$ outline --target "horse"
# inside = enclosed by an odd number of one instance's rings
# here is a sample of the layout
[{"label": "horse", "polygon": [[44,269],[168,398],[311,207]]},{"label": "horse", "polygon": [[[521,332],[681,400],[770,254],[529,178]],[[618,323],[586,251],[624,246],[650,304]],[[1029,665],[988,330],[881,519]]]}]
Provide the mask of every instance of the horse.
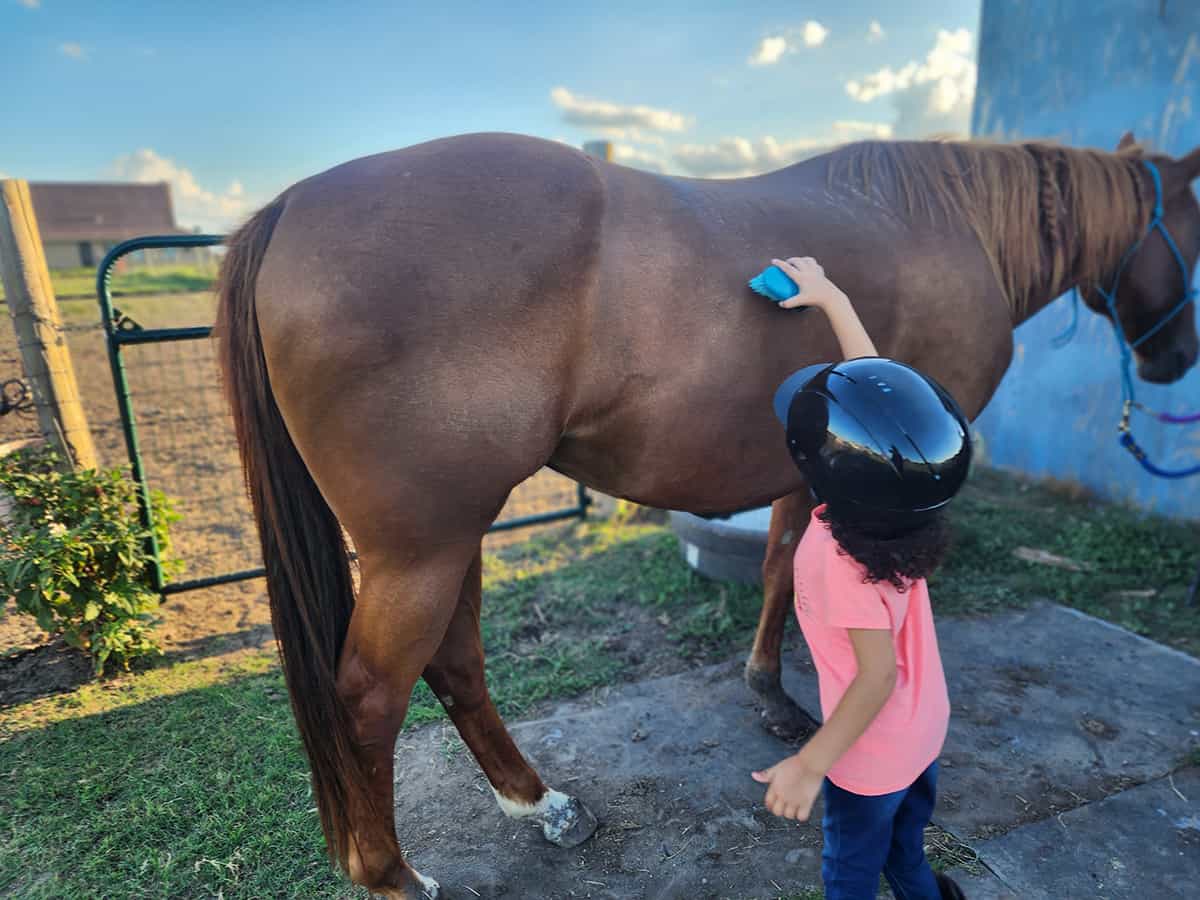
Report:
[{"label": "horse", "polygon": [[[570,848],[591,836],[597,821],[580,799],[549,788],[518,750],[488,695],[480,633],[481,541],[513,487],[546,466],[613,497],[710,516],[772,503],[762,618],[745,673],[777,734],[800,735],[815,724],[780,687],[780,643],[791,592],[790,557],[813,503],[771,411],[772,391],[788,374],[806,364],[839,358],[831,330],[819,317],[782,310],[750,293],[745,282],[773,256],[811,255],[850,296],[883,354],[915,366],[945,384],[971,418],[981,412],[1011,361],[1014,327],[1074,286],[1095,313],[1110,314],[1098,291],[1152,222],[1151,160],[1161,173],[1165,225],[1190,265],[1200,252],[1200,209],[1189,185],[1200,173],[1200,148],[1181,159],[1148,154],[1126,136],[1115,154],[1039,143],[873,142],[853,144],[765,175],[727,180],[668,177],[610,164],[558,143],[508,133],[449,137],[346,163],[295,184],[257,212],[231,237],[220,275],[217,350],[260,537],[275,635],[329,853],[354,882],[393,900],[438,896],[438,884],[405,862],[394,824],[393,746],[418,677],[429,684],[488,779],[503,813],[539,824],[547,840]],[[1150,236],[1122,269],[1116,323],[1131,337],[1149,333],[1181,296],[1179,269],[1161,237]],[[1139,375],[1156,383],[1179,379],[1198,357],[1194,312],[1188,307],[1138,347]],[[359,556],[357,591],[346,535]]]}]

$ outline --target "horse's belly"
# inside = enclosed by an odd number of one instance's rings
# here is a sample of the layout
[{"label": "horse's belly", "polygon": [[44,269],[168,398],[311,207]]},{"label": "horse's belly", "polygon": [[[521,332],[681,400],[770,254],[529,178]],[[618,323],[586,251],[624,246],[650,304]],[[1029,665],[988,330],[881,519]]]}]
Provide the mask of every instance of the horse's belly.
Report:
[{"label": "horse's belly", "polygon": [[569,425],[549,464],[601,492],[654,507],[703,512],[723,512],[766,503],[799,487],[800,477],[786,450],[784,431],[772,413],[771,402],[775,385],[786,375],[765,374],[758,354],[750,353],[721,367],[692,367],[684,355],[672,358],[673,364],[656,378],[626,380],[605,411]]},{"label": "horse's belly", "polygon": [[597,453],[566,441],[549,463],[553,468],[601,493],[657,508],[681,510],[704,514],[724,513],[764,505],[799,488],[802,479],[786,455],[770,464],[748,464],[743,460],[721,459],[710,453],[696,452],[696,448],[662,446],[659,459],[649,459],[631,452]]}]

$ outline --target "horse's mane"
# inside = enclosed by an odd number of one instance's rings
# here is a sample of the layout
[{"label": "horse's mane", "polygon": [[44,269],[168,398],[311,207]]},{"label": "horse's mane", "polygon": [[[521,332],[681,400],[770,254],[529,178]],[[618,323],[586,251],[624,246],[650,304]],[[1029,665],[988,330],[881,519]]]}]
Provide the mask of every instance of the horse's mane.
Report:
[{"label": "horse's mane", "polygon": [[[1133,150],[1117,154],[1064,147],[1047,143],[1000,144],[977,141],[872,141],[847,145],[832,152],[827,172],[832,185],[855,185],[911,218],[921,217],[951,225],[964,222],[975,234],[987,254],[1015,317],[1022,317],[1031,292],[1041,284],[1063,285],[1068,275],[1094,279],[1113,270],[1136,232],[1148,224],[1149,212]],[[1067,240],[1066,228],[1073,231],[1075,240]],[[1129,223],[1129,228],[1114,227],[1114,223]]]}]

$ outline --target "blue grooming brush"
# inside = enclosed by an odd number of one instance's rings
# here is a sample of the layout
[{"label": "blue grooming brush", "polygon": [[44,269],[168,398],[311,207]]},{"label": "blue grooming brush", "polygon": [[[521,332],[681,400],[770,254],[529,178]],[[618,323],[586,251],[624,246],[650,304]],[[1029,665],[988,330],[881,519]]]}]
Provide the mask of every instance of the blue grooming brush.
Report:
[{"label": "blue grooming brush", "polygon": [[[795,296],[799,293],[799,289],[789,276],[776,266],[771,265],[748,282],[750,288],[759,294],[777,303],[781,302]],[[798,307],[798,309],[806,309],[809,307]]]}]

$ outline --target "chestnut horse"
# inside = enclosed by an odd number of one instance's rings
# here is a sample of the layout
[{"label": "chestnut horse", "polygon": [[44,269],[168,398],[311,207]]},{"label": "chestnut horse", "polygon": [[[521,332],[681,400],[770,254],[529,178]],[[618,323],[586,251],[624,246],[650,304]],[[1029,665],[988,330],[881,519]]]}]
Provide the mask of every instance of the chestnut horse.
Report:
[{"label": "chestnut horse", "polygon": [[[917,366],[948,386],[972,418],[991,397],[1011,359],[1012,328],[1076,284],[1099,313],[1104,307],[1091,289],[1144,233],[1155,198],[1150,177],[1132,143],[1113,154],[1050,146],[920,142],[855,144],[764,176],[725,181],[664,177],[598,161],[561,144],[512,135],[484,134],[450,138],[353,161],[297,184],[252,217],[230,240],[220,287],[219,351],[262,545],[275,630],[328,846],[355,882],[393,899],[437,895],[437,884],[407,865],[394,832],[393,746],[417,678],[428,682],[485,773],[504,812],[540,823],[548,840],[569,847],[589,837],[596,821],[577,799],[547,788],[514,744],[488,695],[480,634],[481,540],[512,488],[546,465],[605,493],[655,507],[719,514],[776,501],[765,568],[766,606],[747,672],[775,730],[797,735],[811,722],[779,688],[780,639],[791,594],[789,554],[807,522],[810,502],[771,410],[772,391],[787,374],[808,363],[837,358],[837,344],[823,319],[785,311],[750,293],[745,282],[773,256],[812,255],[850,295],[882,353]],[[1144,333],[1174,306],[1182,290],[1178,268],[1160,237],[1151,237],[1125,270],[1117,312],[1131,338]],[[1200,172],[1200,149],[1181,160],[1153,156],[1163,176],[1167,226],[1190,265],[1200,250],[1200,209],[1188,185]],[[1193,311],[1187,308],[1140,348],[1140,375],[1153,382],[1179,379],[1198,356]],[[362,581],[355,593],[342,525],[359,553]]]}]

